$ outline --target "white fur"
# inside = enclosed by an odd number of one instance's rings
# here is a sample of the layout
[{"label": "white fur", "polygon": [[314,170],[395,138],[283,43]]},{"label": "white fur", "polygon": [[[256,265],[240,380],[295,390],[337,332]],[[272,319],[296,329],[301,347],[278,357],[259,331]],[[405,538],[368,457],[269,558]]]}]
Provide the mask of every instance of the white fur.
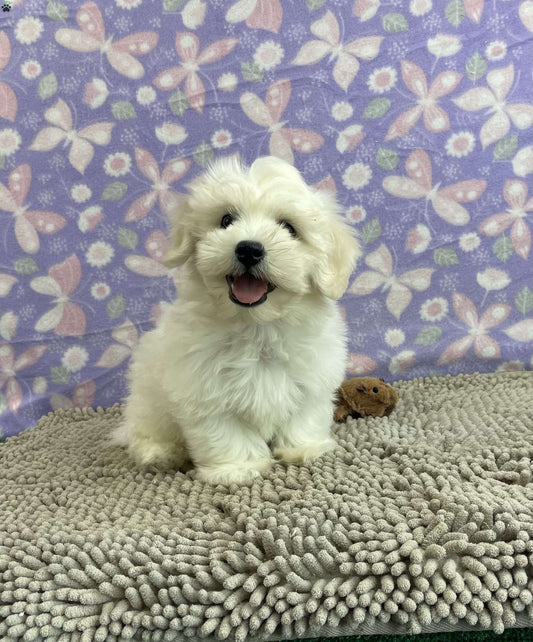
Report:
[{"label": "white fur", "polygon": [[[169,468],[193,460],[199,478],[214,483],[243,482],[269,468],[274,456],[288,463],[306,463],[335,446],[330,433],[335,391],[343,381],[347,354],[344,323],[335,301],[343,294],[360,250],[350,229],[337,213],[333,199],[308,187],[295,168],[278,159],[268,157],[257,159],[248,170],[230,160],[220,161],[190,185],[188,196],[174,215],[170,244],[165,260],[168,266],[184,265],[177,286],[179,298],[165,309],[157,327],[143,336],[133,356],[129,373],[130,394],[125,407],[124,420],[114,436],[114,443],[127,445],[138,464]],[[263,243],[267,257],[253,269],[253,274],[277,286],[258,307],[242,307],[230,301],[225,275],[244,272],[235,257],[235,245],[244,239]],[[220,220],[229,209],[239,216],[232,225],[222,230]],[[296,239],[279,223],[287,219],[298,232]]]}]

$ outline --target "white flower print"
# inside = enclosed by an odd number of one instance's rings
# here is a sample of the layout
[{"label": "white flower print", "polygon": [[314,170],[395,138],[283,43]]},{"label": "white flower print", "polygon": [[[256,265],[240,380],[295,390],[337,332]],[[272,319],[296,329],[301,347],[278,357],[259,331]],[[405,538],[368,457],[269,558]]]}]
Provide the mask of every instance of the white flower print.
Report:
[{"label": "white flower print", "polygon": [[356,191],[366,186],[370,181],[372,177],[372,170],[369,165],[357,162],[351,165],[344,171],[342,179],[345,186],[349,189]]},{"label": "white flower print", "polygon": [[20,147],[22,141],[19,132],[11,128],[0,130],[0,156],[8,156],[14,154]]},{"label": "white flower print", "polygon": [[507,44],[503,41],[491,41],[487,46],[485,50],[485,54],[487,58],[491,61],[497,61],[501,60],[506,56],[507,52]]},{"label": "white flower print", "polygon": [[480,246],[481,240],[476,232],[469,232],[461,235],[459,239],[459,247],[465,252],[470,252]]},{"label": "white flower print", "polygon": [[142,0],[115,0],[115,2],[119,8],[130,10],[139,6],[142,2]]},{"label": "white flower print", "polygon": [[104,162],[104,170],[109,176],[118,177],[126,175],[131,170],[131,158],[129,154],[122,152],[117,152],[107,156]]},{"label": "white flower print", "polygon": [[88,185],[84,184],[74,184],[71,189],[71,198],[77,203],[83,203],[89,200],[92,194],[92,192]]},{"label": "white flower print", "polygon": [[338,122],[347,120],[349,118],[353,115],[353,108],[348,102],[344,101],[340,101],[335,103],[332,107],[331,112],[332,117]]},{"label": "white flower print", "polygon": [[390,91],[395,85],[397,81],[397,72],[391,65],[374,70],[367,80],[367,85],[373,93],[380,94]]},{"label": "white flower print", "polygon": [[87,350],[81,346],[77,345],[69,348],[64,352],[61,362],[66,369],[71,372],[78,372],[83,368],[87,361],[89,356]]},{"label": "white flower print", "polygon": [[233,91],[237,87],[238,81],[237,76],[233,73],[224,73],[219,77],[217,85],[221,91],[229,92]]},{"label": "white flower print", "polygon": [[15,38],[22,44],[32,44],[38,40],[41,37],[43,29],[43,24],[41,20],[31,16],[24,17],[18,20],[15,30]]},{"label": "white flower print", "polygon": [[25,79],[32,80],[36,78],[41,74],[42,70],[41,64],[36,60],[32,59],[24,62],[21,66],[21,74]]},{"label": "white flower print", "polygon": [[214,132],[211,138],[211,143],[215,149],[221,149],[229,147],[232,143],[232,135],[230,131],[222,129]]},{"label": "white flower print", "polygon": [[103,300],[109,296],[111,290],[108,284],[104,282],[95,282],[91,287],[91,294],[93,298],[99,301]]},{"label": "white flower print", "polygon": [[405,340],[405,333],[399,328],[391,328],[386,331],[385,336],[385,341],[388,346],[393,347],[397,347],[402,344]]},{"label": "white flower print", "polygon": [[114,255],[114,249],[109,243],[102,241],[98,241],[91,244],[85,255],[87,261],[91,267],[103,267],[111,261]]},{"label": "white flower print", "polygon": [[412,15],[416,17],[419,17],[428,13],[432,8],[432,0],[410,0],[409,9]]},{"label": "white flower print", "polygon": [[464,157],[473,151],[475,144],[475,137],[470,131],[462,131],[452,134],[447,140],[445,145],[446,153],[450,156],[458,158]]},{"label": "white flower print", "polygon": [[156,93],[154,89],[149,86],[142,86],[137,90],[136,95],[136,99],[139,104],[145,106],[153,103],[156,99]]},{"label": "white flower print", "polygon": [[279,44],[271,40],[263,42],[259,45],[254,54],[253,59],[260,69],[267,71],[272,69],[279,65],[284,55],[284,50]]},{"label": "white flower print", "polygon": [[435,297],[427,300],[420,306],[420,317],[425,321],[434,322],[439,321],[445,318],[448,312],[448,302],[443,297]]}]

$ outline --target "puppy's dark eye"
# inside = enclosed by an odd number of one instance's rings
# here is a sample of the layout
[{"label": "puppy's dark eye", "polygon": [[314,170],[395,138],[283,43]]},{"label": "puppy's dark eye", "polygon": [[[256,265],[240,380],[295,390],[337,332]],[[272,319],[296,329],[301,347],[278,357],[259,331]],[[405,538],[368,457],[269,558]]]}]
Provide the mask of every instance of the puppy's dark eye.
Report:
[{"label": "puppy's dark eye", "polygon": [[233,214],[227,213],[222,217],[220,225],[223,229],[224,227],[224,229],[228,227],[234,222],[235,218]]},{"label": "puppy's dark eye", "polygon": [[292,236],[296,238],[297,237],[297,233],[295,229],[288,221],[283,220],[279,222],[281,226],[288,230],[291,235]]}]

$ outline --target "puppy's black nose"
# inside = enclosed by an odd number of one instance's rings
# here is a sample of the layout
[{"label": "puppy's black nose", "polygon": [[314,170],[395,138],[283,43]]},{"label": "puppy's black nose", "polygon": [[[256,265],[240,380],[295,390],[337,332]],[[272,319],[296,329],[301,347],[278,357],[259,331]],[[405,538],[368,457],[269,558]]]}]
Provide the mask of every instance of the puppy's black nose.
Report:
[{"label": "puppy's black nose", "polygon": [[240,241],[235,248],[235,254],[238,260],[247,268],[254,266],[265,256],[265,251],[262,244],[254,241]]}]

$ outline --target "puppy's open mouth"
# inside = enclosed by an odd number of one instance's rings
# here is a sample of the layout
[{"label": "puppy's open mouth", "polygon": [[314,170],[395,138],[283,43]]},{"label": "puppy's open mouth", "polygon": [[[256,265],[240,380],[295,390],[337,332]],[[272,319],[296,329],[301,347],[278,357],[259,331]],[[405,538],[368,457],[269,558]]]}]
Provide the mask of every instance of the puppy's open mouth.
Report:
[{"label": "puppy's open mouth", "polygon": [[226,280],[229,286],[229,297],[232,302],[246,307],[250,307],[262,304],[267,299],[267,295],[275,289],[275,286],[269,282],[255,277],[249,273],[245,273],[237,276],[230,275],[226,275]]}]

